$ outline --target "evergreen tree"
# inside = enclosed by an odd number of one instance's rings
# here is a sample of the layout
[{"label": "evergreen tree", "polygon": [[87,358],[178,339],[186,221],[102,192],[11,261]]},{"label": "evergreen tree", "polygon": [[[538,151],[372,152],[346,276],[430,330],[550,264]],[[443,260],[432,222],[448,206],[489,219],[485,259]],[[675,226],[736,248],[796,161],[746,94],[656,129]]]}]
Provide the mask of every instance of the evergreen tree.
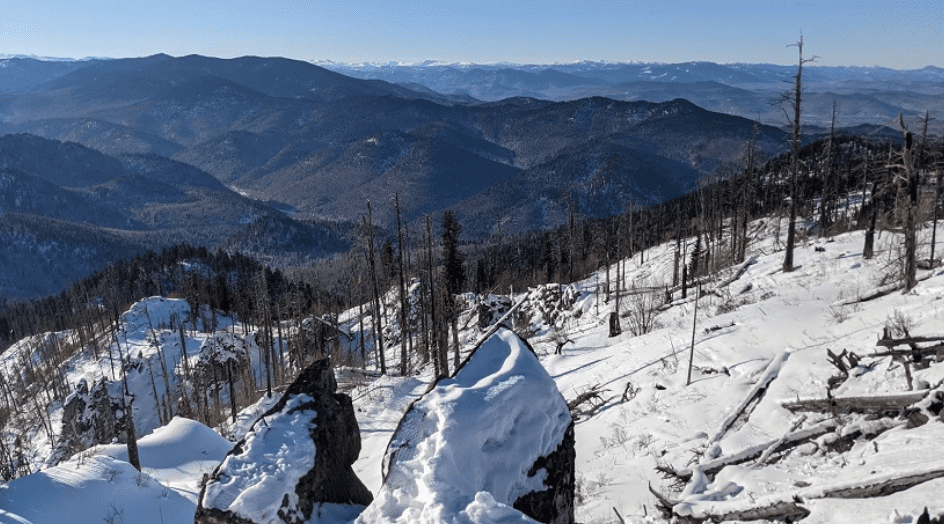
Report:
[{"label": "evergreen tree", "polygon": [[463,257],[458,247],[458,238],[461,232],[461,226],[456,220],[453,212],[448,210],[443,213],[442,226],[442,238],[443,272],[447,295],[455,295],[461,293],[466,283],[466,278],[463,263]]}]

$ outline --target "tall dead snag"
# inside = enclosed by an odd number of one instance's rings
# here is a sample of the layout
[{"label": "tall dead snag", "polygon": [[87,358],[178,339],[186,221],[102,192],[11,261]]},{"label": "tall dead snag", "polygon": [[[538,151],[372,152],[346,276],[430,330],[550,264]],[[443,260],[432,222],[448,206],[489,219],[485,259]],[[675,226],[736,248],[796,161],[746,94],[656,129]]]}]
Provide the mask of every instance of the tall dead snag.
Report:
[{"label": "tall dead snag", "polygon": [[789,219],[785,255],[783,265],[783,272],[791,272],[794,268],[794,255],[795,235],[798,201],[798,187],[799,155],[801,131],[800,123],[801,113],[802,85],[802,70],[805,63],[815,61],[816,57],[803,59],[803,40],[802,33],[799,40],[795,45],[798,49],[799,56],[797,73],[795,77],[795,85],[791,90],[784,94],[784,100],[788,102],[793,111],[791,149],[791,176],[789,202]]},{"label": "tall dead snag", "polygon": [[941,204],[942,190],[942,184],[944,176],[944,168],[941,167],[944,162],[944,140],[942,140],[941,146],[941,151],[937,154],[934,162],[936,174],[936,183],[933,203],[932,204],[932,226],[931,247],[929,259],[929,263],[931,267],[935,267],[935,251],[937,239],[937,223],[939,219],[939,209]]},{"label": "tall dead snag", "polygon": [[[875,197],[875,186],[871,192],[871,201],[869,217],[864,240],[863,255],[863,259],[872,259],[874,255],[874,241],[877,218],[877,203]],[[860,206],[864,209],[866,200],[866,190],[868,183],[869,168],[871,159],[871,155],[870,150],[866,149],[862,167],[863,172],[862,193],[861,202]]]},{"label": "tall dead snag", "polygon": [[401,207],[397,193],[395,196],[395,206],[397,218],[398,251],[400,306],[401,355],[400,362],[400,372],[401,376],[407,376],[408,370],[407,339],[410,335],[408,327],[408,308],[407,291],[405,283],[404,268],[404,241],[401,220]]},{"label": "tall dead snag", "polygon": [[382,328],[380,291],[376,274],[373,238],[372,211],[369,199],[367,203],[368,211],[368,215],[364,221],[368,237],[368,249],[367,254],[368,270],[371,281],[373,291],[374,317],[373,327],[380,366],[380,371],[382,375],[386,375],[386,367],[384,351]]},{"label": "tall dead snag", "polygon": [[899,112],[899,121],[905,143],[902,152],[902,167],[904,171],[904,180],[907,190],[908,198],[904,236],[905,261],[904,286],[905,294],[917,285],[916,273],[917,269],[917,260],[916,256],[917,246],[916,236],[918,199],[918,176],[913,165],[913,136],[904,123],[903,114]]}]

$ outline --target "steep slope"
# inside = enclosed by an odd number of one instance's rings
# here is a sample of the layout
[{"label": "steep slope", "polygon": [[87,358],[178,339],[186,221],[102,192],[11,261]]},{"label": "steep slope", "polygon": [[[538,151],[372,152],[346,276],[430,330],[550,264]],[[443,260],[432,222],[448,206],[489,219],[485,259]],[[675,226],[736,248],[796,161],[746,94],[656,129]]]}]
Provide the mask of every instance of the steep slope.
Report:
[{"label": "steep slope", "polygon": [[[875,342],[887,328],[889,337],[927,337],[913,342],[922,347],[940,343],[944,278],[939,269],[921,271],[919,285],[906,295],[895,291],[898,270],[890,263],[901,243],[900,234],[886,233],[878,240],[876,258],[861,257],[862,231],[822,239],[802,235],[796,251],[797,270],[781,272],[783,252],[778,248],[783,222],[767,216],[752,223],[747,261],[702,278],[702,296],[681,298],[680,289],[670,286],[676,242],[667,242],[622,262],[626,287],[619,306],[624,329],[647,310],[655,315],[649,329],[610,337],[606,320],[619,301],[605,298],[605,274],[617,275],[615,264],[566,287],[553,283],[507,298],[518,305],[514,328],[529,337],[540,365],[573,407],[576,447],[577,521],[600,524],[614,521],[614,507],[625,523],[670,522],[658,512],[659,506],[684,518],[743,521],[743,511],[783,508],[811,523],[915,522],[926,506],[933,517],[944,512],[939,496],[944,470],[938,451],[944,428],[941,422],[944,366],[933,354],[905,364],[902,353],[890,354]],[[221,333],[212,336],[198,318],[192,327],[185,301],[152,299],[138,304],[121,316],[120,354],[142,363],[130,372],[142,427],[154,426],[158,417],[146,364],[158,370],[162,350],[169,366],[186,355],[195,366],[203,355],[211,355],[209,340],[249,330],[243,339],[257,380],[263,381],[264,355],[251,343],[253,332],[220,315]],[[428,367],[411,376],[366,374],[356,366],[339,375],[351,392],[364,449],[354,468],[370,490],[383,494],[380,465],[401,418],[436,378]],[[90,501],[98,494],[131,488],[125,462],[98,457],[12,482],[0,488],[0,498],[13,523],[46,510],[40,497],[56,485]],[[472,363],[420,405],[444,409],[425,411],[440,417],[459,416],[453,429],[485,419],[478,427],[506,420],[512,412],[489,412],[489,401],[534,383],[514,378],[517,368],[500,358]],[[415,492],[419,505],[407,509],[402,498],[362,516],[365,520],[384,511],[418,517],[427,501],[454,501],[445,485],[471,485],[483,462],[432,462],[393,453],[398,471],[436,466],[438,472],[453,471],[429,490]],[[51,351],[74,335],[66,332],[25,340],[0,357],[0,373],[20,395],[25,362]],[[915,398],[893,410],[794,413],[797,400],[819,400],[824,404],[862,397],[873,400]],[[71,385],[83,377],[98,379],[110,375],[107,350],[94,359],[87,349],[63,368]],[[177,496],[154,497],[167,482],[147,467],[147,486],[138,485],[141,507],[179,510]],[[522,518],[485,495],[463,502],[469,516],[521,522]],[[358,355],[358,330],[371,331],[356,307],[339,314],[340,330],[353,336],[339,339],[340,348]],[[461,312],[459,341],[467,354],[482,334],[471,306]],[[246,410],[239,422],[224,427],[237,434],[271,406],[264,401]],[[34,418],[31,436],[41,463],[51,446]],[[856,363],[841,372],[827,350],[839,353],[843,348],[856,354]],[[193,467],[176,486],[196,486],[203,471]],[[154,511],[125,516],[128,523],[149,522]],[[498,454],[511,448],[465,445],[463,453],[486,448]],[[464,443],[473,431],[464,431],[441,442]],[[561,354],[556,353],[557,333],[569,337]],[[185,322],[185,350],[174,322]],[[59,423],[59,406],[49,407],[51,422]],[[396,341],[386,347],[394,370]],[[0,434],[10,442],[9,431],[28,427],[14,424]],[[53,482],[69,471],[68,487]],[[927,227],[920,232],[923,246],[931,239]],[[406,481],[436,479],[405,474]],[[681,239],[689,253],[696,239]],[[417,452],[432,452],[435,448],[416,446]],[[430,429],[414,422],[403,427]],[[414,440],[423,432],[403,433]],[[188,461],[196,454],[177,452]],[[187,500],[184,488],[172,489]],[[219,402],[226,406],[225,386]]]},{"label": "steep slope", "polygon": [[624,212],[629,205],[646,206],[683,194],[700,175],[690,166],[626,146],[621,142],[601,140],[566,149],[550,160],[522,171],[512,178],[495,184],[476,195],[452,206],[466,234],[474,238],[501,232],[506,234],[549,228],[566,223],[572,207],[575,214],[587,218],[602,218]]},{"label": "steep slope", "polygon": [[5,276],[0,292],[6,296],[25,297],[58,292],[62,287],[119,258],[130,256],[146,247],[156,249],[183,241],[197,245],[248,250],[273,262],[297,262],[347,249],[346,226],[329,223],[299,222],[268,205],[237,194],[210,175],[194,167],[153,154],[125,155],[118,159],[73,143],[62,143],[29,135],[8,135],[0,138],[0,167],[0,212],[5,239],[2,268]]}]

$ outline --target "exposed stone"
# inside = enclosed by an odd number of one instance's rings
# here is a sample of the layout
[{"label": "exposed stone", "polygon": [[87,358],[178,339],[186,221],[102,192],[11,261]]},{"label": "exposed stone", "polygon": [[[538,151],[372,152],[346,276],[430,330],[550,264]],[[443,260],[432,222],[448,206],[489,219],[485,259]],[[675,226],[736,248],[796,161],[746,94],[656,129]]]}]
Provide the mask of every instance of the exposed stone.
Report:
[{"label": "exposed stone", "polygon": [[484,330],[493,325],[504,315],[509,311],[512,306],[512,301],[510,297],[490,294],[481,298],[476,308],[476,311],[478,320],[477,325],[480,329]]},{"label": "exposed stone", "polygon": [[263,415],[211,475],[200,495],[194,523],[219,524],[263,524],[276,523],[297,524],[311,521],[312,515],[320,510],[323,504],[366,505],[372,501],[372,495],[355,474],[351,467],[360,452],[360,434],[350,397],[336,392],[337,386],[329,359],[325,358],[314,362],[294,381],[275,406]]},{"label": "exposed stone", "polygon": [[522,496],[513,503],[513,507],[540,522],[551,524],[570,524],[574,522],[575,466],[576,459],[574,423],[572,421],[560,444],[553,453],[536,461],[529,472],[529,476],[533,476],[543,469],[547,471],[545,485],[549,486],[547,490],[529,493]]},{"label": "exposed stone", "polygon": [[93,382],[91,388],[83,378],[77,385],[75,390],[64,402],[60,442],[53,456],[57,460],[65,458],[74,453],[85,450],[94,445],[111,443],[117,436],[120,442],[124,442],[124,415],[119,401],[113,399],[109,391],[110,382],[104,380]]}]

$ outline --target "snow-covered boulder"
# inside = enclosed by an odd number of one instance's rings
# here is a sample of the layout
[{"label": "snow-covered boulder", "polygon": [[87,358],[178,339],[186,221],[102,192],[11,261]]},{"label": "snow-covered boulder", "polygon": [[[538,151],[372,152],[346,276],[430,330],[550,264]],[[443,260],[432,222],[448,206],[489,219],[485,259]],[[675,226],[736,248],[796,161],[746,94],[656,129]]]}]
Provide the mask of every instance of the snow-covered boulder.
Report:
[{"label": "snow-covered boulder", "polygon": [[253,348],[246,338],[241,338],[229,333],[222,332],[211,335],[204,340],[196,357],[190,364],[199,380],[206,384],[225,381],[228,373],[241,374],[250,367],[250,354]]},{"label": "snow-covered boulder", "polygon": [[255,423],[245,438],[238,443],[211,475],[201,493],[195,519],[196,524],[291,524],[350,521],[372,500],[372,495],[354,473],[352,467],[360,451],[360,434],[350,397],[335,392],[338,387],[328,358],[316,361],[295,380],[278,402]]},{"label": "snow-covered boulder", "polygon": [[568,524],[574,522],[574,425],[566,402],[530,347],[511,330],[501,328],[474,351],[451,378],[441,380],[408,409],[390,441],[384,460],[384,483],[377,498],[359,517],[358,524],[395,523],[488,523],[537,522]]}]

